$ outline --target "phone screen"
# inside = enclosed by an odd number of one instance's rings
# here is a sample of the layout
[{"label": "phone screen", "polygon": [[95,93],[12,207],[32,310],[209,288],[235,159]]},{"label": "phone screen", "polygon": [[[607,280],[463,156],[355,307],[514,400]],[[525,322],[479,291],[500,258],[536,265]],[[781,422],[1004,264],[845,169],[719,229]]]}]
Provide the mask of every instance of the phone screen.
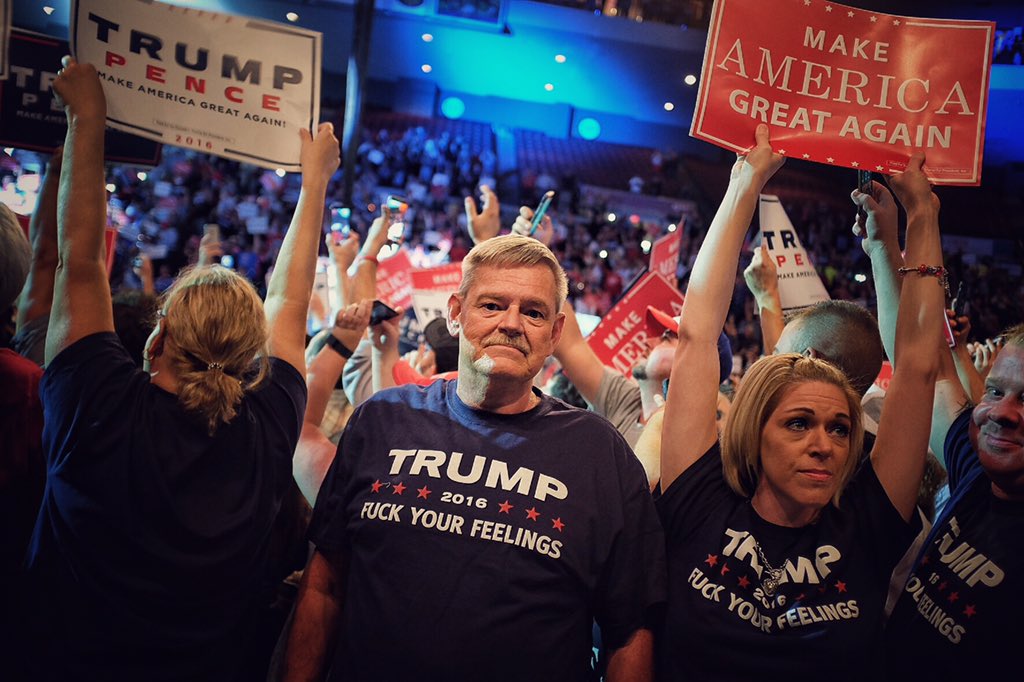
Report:
[{"label": "phone screen", "polygon": [[375,325],[381,322],[392,318],[398,315],[397,311],[386,304],[379,300],[375,300],[373,306],[371,313],[370,324]]},{"label": "phone screen", "polygon": [[339,243],[350,235],[350,225],[351,209],[347,207],[332,207],[330,210],[330,229],[334,238],[335,243]]},{"label": "phone screen", "polygon": [[388,229],[388,237],[391,242],[400,243],[403,241],[405,229],[405,216],[409,206],[409,202],[406,198],[396,195],[389,195],[386,200],[386,204],[392,216],[392,222]]}]

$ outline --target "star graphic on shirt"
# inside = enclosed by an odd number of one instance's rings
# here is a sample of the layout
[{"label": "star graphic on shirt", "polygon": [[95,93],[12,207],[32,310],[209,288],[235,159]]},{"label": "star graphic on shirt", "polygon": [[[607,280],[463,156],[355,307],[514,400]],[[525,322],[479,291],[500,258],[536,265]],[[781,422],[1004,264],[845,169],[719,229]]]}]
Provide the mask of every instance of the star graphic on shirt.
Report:
[{"label": "star graphic on shirt", "polygon": [[806,595],[806,594],[802,592],[796,597],[796,601],[801,601],[805,599]]},{"label": "star graphic on shirt", "polygon": [[947,587],[948,586],[948,582],[946,581],[941,582],[938,587],[939,592],[943,592]]},{"label": "star graphic on shirt", "polygon": [[818,589],[819,593],[820,593],[824,594],[827,588],[827,586],[825,585],[821,585]]},{"label": "star graphic on shirt", "polygon": [[750,580],[745,576],[741,576],[737,582],[740,587],[747,588],[750,584]]},{"label": "star graphic on shirt", "polygon": [[418,494],[417,499],[421,498],[423,499],[427,499],[429,495],[433,491],[430,491],[425,485],[424,487],[417,489]]},{"label": "star graphic on shirt", "polygon": [[708,554],[707,559],[703,562],[714,568],[718,561],[717,555]]},{"label": "star graphic on shirt", "polygon": [[511,505],[507,500],[503,503],[499,503],[499,513],[509,514],[511,509],[515,506]]},{"label": "star graphic on shirt", "polygon": [[893,21],[893,25],[895,26],[899,26],[901,24],[900,20],[897,19]]},{"label": "star graphic on shirt", "polygon": [[967,617],[973,617],[976,613],[976,609],[974,605],[967,605],[963,612]]},{"label": "star graphic on shirt", "polygon": [[723,576],[727,574],[731,569],[725,564],[723,564],[720,572]]},{"label": "star graphic on shirt", "polygon": [[921,562],[920,562],[922,566],[928,564],[929,562],[929,557],[930,556],[926,555],[922,557]]},{"label": "star graphic on shirt", "polygon": [[809,153],[805,153],[802,155],[804,159],[809,159],[811,158]]},{"label": "star graphic on shirt", "polygon": [[851,166],[854,168],[858,168],[860,164],[856,161],[852,161],[854,162],[851,162]]},{"label": "star graphic on shirt", "polygon": [[534,507],[526,510],[526,513],[530,521],[536,521],[540,515]]},{"label": "star graphic on shirt", "polygon": [[871,15],[870,20],[872,23],[876,23],[877,22],[877,18],[876,16],[872,16]]},{"label": "star graphic on shirt", "polygon": [[847,586],[845,582],[843,581],[837,581],[836,586],[836,587],[839,593],[843,593],[847,592]]},{"label": "star graphic on shirt", "polygon": [[405,484],[399,483],[393,487],[393,494],[400,495],[403,493],[406,488]]},{"label": "star graphic on shirt", "polygon": [[953,591],[955,592],[951,592],[948,596],[949,602],[953,603],[959,599],[959,595],[958,591]]},{"label": "star graphic on shirt", "polygon": [[376,480],[371,486],[373,494],[374,493],[378,493],[383,486],[383,484],[378,480]]},{"label": "star graphic on shirt", "polygon": [[561,521],[560,516],[556,518],[552,519],[552,527],[560,532],[562,532],[565,524]]}]

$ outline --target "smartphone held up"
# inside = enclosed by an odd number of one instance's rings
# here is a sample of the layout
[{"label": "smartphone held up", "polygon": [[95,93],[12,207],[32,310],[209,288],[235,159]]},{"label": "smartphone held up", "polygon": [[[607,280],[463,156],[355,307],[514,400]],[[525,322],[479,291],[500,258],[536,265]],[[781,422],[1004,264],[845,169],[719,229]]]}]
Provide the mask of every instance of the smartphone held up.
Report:
[{"label": "smartphone held up", "polygon": [[350,222],[351,216],[351,209],[348,207],[335,205],[330,208],[330,230],[335,244],[338,244],[348,238],[351,232],[351,226]]},{"label": "smartphone held up", "polygon": [[388,237],[389,241],[395,244],[401,244],[404,238],[405,228],[405,219],[406,213],[409,207],[409,201],[404,197],[392,194],[387,196],[386,201],[386,205],[391,214],[391,223],[388,229]]}]

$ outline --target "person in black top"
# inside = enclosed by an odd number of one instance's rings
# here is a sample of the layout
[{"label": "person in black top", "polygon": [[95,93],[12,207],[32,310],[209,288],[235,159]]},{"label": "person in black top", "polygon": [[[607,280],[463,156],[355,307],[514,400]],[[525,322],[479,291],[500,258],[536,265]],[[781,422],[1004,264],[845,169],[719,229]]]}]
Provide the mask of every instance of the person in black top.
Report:
[{"label": "person in black top", "polygon": [[305,311],[312,285],[327,182],[339,163],[338,144],[328,123],[314,137],[301,130],[302,193],[263,304],[249,281],[220,265],[200,266],[181,275],[162,300],[157,324],[145,346],[145,370],[139,369],[116,336],[102,247],[105,216],[103,145],[106,103],[95,67],[66,58],[53,86],[68,118],[59,201],[59,266],[46,342],[46,369],[40,389],[46,416],[43,438],[48,482],[28,555],[22,619],[26,678],[40,680],[225,680],[234,677],[258,596],[272,524],[291,479],[291,459],[306,400],[303,351]]},{"label": "person in black top", "polygon": [[715,423],[717,385],[715,344],[730,303],[739,251],[762,187],[784,161],[770,147],[768,127],[760,124],[753,149],[737,159],[724,200],[696,259],[681,317],[678,346],[665,409],[661,464],[662,494],[657,503],[668,541],[669,601],[659,654],[662,679],[780,680],[800,677],[857,680],[878,676],[885,602],[891,572],[914,537],[915,502],[924,464],[931,413],[929,397],[935,380],[944,300],[942,285],[929,275],[942,273],[936,200],[922,171],[923,155],[912,159],[905,173],[890,179],[908,214],[907,259],[939,269],[914,270],[904,281],[896,348],[898,362],[888,398],[901,409],[886,411],[869,461],[858,468],[863,435],[860,398],[842,371],[825,361],[793,353],[764,357],[749,369],[738,392],[719,445]]}]

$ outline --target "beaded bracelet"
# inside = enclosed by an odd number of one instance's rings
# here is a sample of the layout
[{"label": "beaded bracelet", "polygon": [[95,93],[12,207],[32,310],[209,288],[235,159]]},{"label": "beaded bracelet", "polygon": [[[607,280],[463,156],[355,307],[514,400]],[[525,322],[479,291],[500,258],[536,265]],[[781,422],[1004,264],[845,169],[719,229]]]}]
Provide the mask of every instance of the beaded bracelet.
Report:
[{"label": "beaded bracelet", "polygon": [[922,264],[916,267],[904,267],[898,268],[897,272],[901,277],[909,273],[915,273],[921,276],[932,276],[936,277],[944,288],[947,296],[950,294],[948,279],[948,270],[941,266],[933,266]]}]

